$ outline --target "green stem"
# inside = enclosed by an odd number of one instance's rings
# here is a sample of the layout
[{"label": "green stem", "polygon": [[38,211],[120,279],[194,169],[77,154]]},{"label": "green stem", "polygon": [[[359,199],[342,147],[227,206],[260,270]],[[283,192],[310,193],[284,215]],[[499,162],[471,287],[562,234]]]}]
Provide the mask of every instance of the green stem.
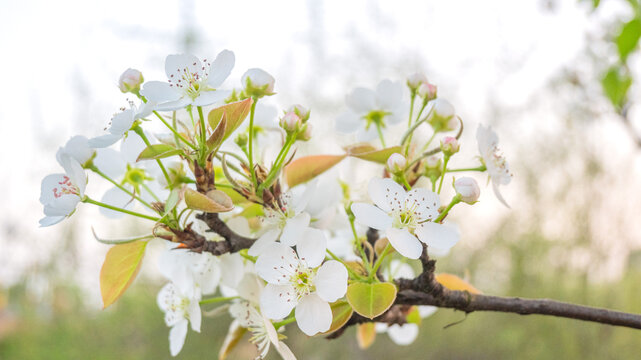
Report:
[{"label": "green stem", "polygon": [[197,151],[198,149],[195,145],[178,133],[175,128],[170,125],[164,118],[164,117],[160,115],[157,111],[152,111],[174,135],[176,137],[194,150]]},{"label": "green stem", "polygon": [[407,180],[404,172],[401,172],[399,176],[398,177],[406,188],[407,190],[408,191],[412,189],[411,185],[409,184]]},{"label": "green stem", "polygon": [[146,184],[142,184],[143,188],[158,202],[162,202],[161,201],[156,195]]},{"label": "green stem", "polygon": [[453,207],[455,205],[461,202],[461,198],[460,194],[456,194],[448,205],[443,211],[437,218],[432,221],[436,223],[437,223],[442,221]]},{"label": "green stem", "polygon": [[446,171],[448,172],[458,172],[473,171],[477,171],[482,172],[487,170],[486,166],[485,165],[481,165],[481,166],[473,168],[468,168],[454,169],[450,169]]},{"label": "green stem", "polygon": [[[133,129],[135,133],[139,135],[146,145],[148,147],[152,146],[151,145],[148,139],[139,125],[136,125]],[[171,182],[169,176],[166,169],[160,159],[156,159],[156,161],[162,171],[165,178],[168,184],[172,183]]]},{"label": "green stem", "polygon": [[400,144],[401,146],[405,145],[406,142],[408,142],[408,147],[411,142],[411,138],[413,133],[416,129],[419,126],[429,118],[433,110],[433,107],[430,107],[430,110],[428,114],[425,118],[421,119],[420,120],[420,116],[425,108],[425,104],[421,109],[418,116],[417,115],[417,120],[404,134],[401,140]]},{"label": "green stem", "polygon": [[434,131],[432,135],[426,143],[425,143],[420,152],[422,153],[423,152],[427,149],[438,133],[437,131]]},{"label": "green stem", "polygon": [[359,252],[364,265],[365,266],[368,273],[368,275],[371,271],[371,265],[364,250],[361,242],[357,234],[357,233],[354,222],[354,216],[349,216],[348,214],[348,217],[356,245]]},{"label": "green stem", "polygon": [[377,132],[383,148],[385,148],[386,147],[384,137],[382,130],[381,124],[378,122],[376,122],[376,126]]},{"label": "green stem", "polygon": [[150,220],[157,222],[160,221],[160,218],[155,217],[131,211],[110,205],[100,202],[94,200],[86,196],[84,197],[82,201],[83,202],[92,204],[112,210],[120,212],[134,216]]},{"label": "green stem", "polygon": [[248,144],[248,154],[249,168],[251,175],[252,184],[255,186],[257,185],[257,181],[256,176],[254,169],[253,154],[253,139],[254,127],[253,129],[255,112],[256,105],[258,100],[254,98],[250,111],[249,135]]},{"label": "green stem", "polygon": [[359,280],[363,280],[363,277],[362,277],[353,271],[344,261],[334,254],[328,249],[326,249],[326,252],[330,255],[332,259],[337,261],[344,265],[350,275],[354,278]]},{"label": "green stem", "polygon": [[412,123],[413,117],[414,104],[416,96],[416,91],[412,91],[410,105],[409,117],[408,124],[408,128],[411,127]]},{"label": "green stem", "polygon": [[292,134],[287,136],[286,143],[278,155],[271,169],[263,183],[259,187],[258,192],[260,197],[263,190],[269,187],[274,180],[280,172],[283,163],[287,157],[289,151],[296,140],[296,134]]},{"label": "green stem", "polygon": [[239,298],[239,296],[234,296],[230,297],[218,297],[206,299],[204,299],[200,301],[199,302],[200,305],[216,303],[229,301],[232,300]]},{"label": "green stem", "polygon": [[442,187],[443,182],[446,172],[448,162],[450,157],[446,155],[444,157],[443,165],[443,169],[442,171],[437,193],[440,194]]},{"label": "green stem", "polygon": [[370,280],[374,278],[385,257],[387,256],[390,251],[392,247],[390,243],[388,242],[385,248],[379,257],[376,261],[369,275],[368,279]]},{"label": "green stem", "polygon": [[200,128],[201,138],[201,146],[205,146],[206,144],[207,136],[205,123],[203,111],[201,106],[198,106],[197,109],[199,117]]},{"label": "green stem", "polygon": [[102,172],[95,166],[92,165],[89,169],[105,179],[124,192],[131,196],[142,204],[150,209],[155,210],[153,207],[141,198],[118,183]]},{"label": "green stem", "polygon": [[273,323],[274,326],[277,331],[280,327],[281,327],[296,321],[296,320],[295,316],[290,316],[290,317],[278,322]]}]

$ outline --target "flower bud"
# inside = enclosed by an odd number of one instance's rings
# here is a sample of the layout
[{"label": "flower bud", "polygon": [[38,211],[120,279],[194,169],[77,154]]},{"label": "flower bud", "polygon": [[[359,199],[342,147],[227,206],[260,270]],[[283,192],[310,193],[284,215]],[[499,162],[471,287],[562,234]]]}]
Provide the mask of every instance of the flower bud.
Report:
[{"label": "flower bud", "polygon": [[275,79],[270,74],[263,70],[258,68],[253,68],[246,71],[242,77],[241,81],[248,96],[259,98],[265,96],[269,96],[274,94],[274,89]]},{"label": "flower bud", "polygon": [[434,85],[426,81],[422,83],[421,83],[419,87],[418,86],[417,94],[422,98],[423,98],[425,102],[436,99],[437,95],[437,89],[436,85]]},{"label": "flower bud", "polygon": [[408,76],[407,81],[407,86],[409,87],[411,91],[416,91],[422,83],[426,83],[427,82],[427,78],[426,77],[423,73],[418,73],[418,72]]},{"label": "flower bud", "polygon": [[403,172],[406,166],[407,166],[407,162],[406,158],[402,155],[398,153],[392,153],[394,154],[390,155],[386,163],[387,168],[389,172],[393,174],[397,174]]},{"label": "flower bud", "polygon": [[454,184],[455,189],[457,194],[461,196],[461,201],[465,202],[471,205],[475,203],[478,199],[480,195],[480,189],[475,179],[468,177],[463,177],[456,180]]},{"label": "flower bud", "polygon": [[303,123],[307,122],[310,116],[310,110],[306,108],[299,104],[296,104],[291,106],[287,112],[293,112],[300,117]]},{"label": "flower bud", "polygon": [[433,130],[437,132],[442,131],[449,131],[454,130],[453,125],[455,126],[455,121],[456,121],[454,108],[450,102],[440,98],[438,98],[431,101],[433,108],[432,115],[428,121],[428,123],[432,126]]},{"label": "flower bud", "polygon": [[302,121],[300,117],[296,113],[292,112],[287,112],[281,119],[279,123],[282,128],[288,132],[295,132],[301,129]]},{"label": "flower bud", "polygon": [[444,154],[448,156],[450,156],[456,153],[460,150],[460,145],[458,141],[455,137],[447,136],[446,137],[442,139],[440,143],[440,147]]},{"label": "flower bud", "polygon": [[425,164],[425,176],[430,179],[435,179],[439,177],[440,177],[441,173],[442,163],[441,159],[437,156],[431,156],[426,159]]},{"label": "flower bud", "polygon": [[239,133],[234,140],[237,145],[242,148],[246,146],[248,142],[248,135],[245,133]]},{"label": "flower bud", "polygon": [[141,72],[135,69],[129,68],[121,74],[118,84],[120,90],[124,93],[131,92],[135,93],[139,91],[141,84],[145,81]]},{"label": "flower bud", "polygon": [[297,136],[297,140],[303,141],[307,141],[311,139],[312,135],[312,125],[309,123],[307,123],[303,125],[303,129]]}]

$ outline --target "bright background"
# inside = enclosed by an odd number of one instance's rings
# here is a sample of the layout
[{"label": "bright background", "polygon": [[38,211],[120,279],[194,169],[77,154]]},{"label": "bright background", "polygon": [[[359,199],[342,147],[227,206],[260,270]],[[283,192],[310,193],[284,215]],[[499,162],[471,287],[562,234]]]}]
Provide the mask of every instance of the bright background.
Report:
[{"label": "bright background", "polygon": [[[4,1],[0,3],[0,121],[3,137],[0,148],[0,359],[169,358],[167,332],[154,299],[159,286],[153,256],[146,258],[142,276],[118,304],[102,312],[97,277],[107,247],[94,241],[90,228],[104,223],[95,209],[82,205],[73,217],[57,226],[38,229],[40,181],[47,174],[60,171],[53,154],[71,135],[97,136],[127,98],[116,87],[119,74],[130,66],[141,70],[147,80],[163,79],[165,55],[187,51],[208,58],[226,48],[236,52],[236,66],[225,87],[240,87],[240,75],[250,67],[262,67],[277,78],[275,104],[283,108],[297,102],[312,108],[316,142],[302,147],[300,153],[334,152],[348,140],[331,135],[335,117],[345,109],[344,97],[354,86],[374,87],[381,79],[401,80],[415,71],[423,71],[466,122],[460,166],[477,154],[473,133],[478,123],[491,124],[500,136],[502,148],[516,176],[504,193],[513,209],[503,208],[485,186],[479,205],[458,208],[452,219],[460,224],[464,236],[451,255],[439,261],[439,268],[468,278],[484,292],[500,295],[547,297],[634,312],[641,312],[641,225],[641,152],[601,91],[599,79],[616,54],[610,38],[632,14],[624,1],[606,1],[594,12],[589,2],[542,0],[520,1],[195,1]],[[391,346],[385,336],[366,352],[358,350],[352,329],[334,343],[293,335],[292,346],[301,359],[381,359],[396,356],[450,358],[622,358],[639,356],[639,332],[571,321],[500,314],[470,314],[465,322],[444,330],[444,326],[462,319],[463,314],[445,310],[424,321],[419,341],[408,347]],[[229,320],[206,320],[202,334],[190,333],[180,358],[194,359],[216,355]],[[641,115],[634,105],[640,89],[633,84],[629,114],[633,125],[641,134]],[[136,223],[114,222],[116,234],[137,233]],[[640,71],[638,54],[629,60],[633,75]],[[241,358],[253,356],[251,345],[234,354]]]}]

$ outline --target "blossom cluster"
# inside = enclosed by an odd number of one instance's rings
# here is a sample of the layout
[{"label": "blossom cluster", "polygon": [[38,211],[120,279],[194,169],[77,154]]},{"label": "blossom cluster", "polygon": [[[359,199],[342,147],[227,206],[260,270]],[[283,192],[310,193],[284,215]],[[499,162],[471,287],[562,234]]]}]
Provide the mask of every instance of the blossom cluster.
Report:
[{"label": "blossom cluster", "polygon": [[[284,359],[296,359],[285,341],[284,326],[294,323],[308,337],[340,330],[354,312],[373,320],[394,306],[395,290],[389,294],[360,290],[387,283],[393,290],[395,279],[415,277],[414,262],[428,252],[432,256],[446,256],[459,241],[460,234],[454,221],[445,221],[454,207],[461,203],[473,205],[480,199],[480,189],[474,177],[457,175],[463,172],[486,173],[498,200],[508,206],[499,189],[512,180],[507,162],[498,147],[498,137],[491,128],[479,124],[476,135],[479,155],[472,168],[452,168],[449,161],[459,153],[463,122],[450,102],[437,96],[437,88],[421,73],[410,75],[405,83],[383,80],[373,89],[357,88],[347,94],[345,110],[336,120],[336,130],[361,142],[345,147],[345,154],[295,156],[296,144],[313,139],[310,109],[295,103],[281,113],[264,104],[264,98],[276,95],[274,77],[262,69],[250,68],[241,77],[240,87],[223,86],[235,67],[235,53],[224,49],[213,59],[184,54],[167,56],[165,63],[166,80],[145,81],[140,71],[128,68],[119,79],[118,89],[137,98],[114,115],[104,132],[93,137],[73,136],[55,155],[64,172],[43,178],[41,197],[45,215],[39,225],[51,226],[72,215],[81,202],[97,206],[106,217],[132,216],[149,221],[147,235],[128,239],[96,239],[116,248],[153,241],[166,243],[157,264],[166,281],[156,298],[169,329],[169,348],[173,357],[181,351],[189,330],[200,332],[203,316],[230,316],[232,321],[219,357],[225,358],[244,333],[257,348],[257,358],[264,358],[272,348]],[[412,307],[391,323],[379,322],[375,330],[387,333],[398,345],[409,345],[418,335],[417,319],[433,314],[435,307]],[[116,299],[105,295],[105,289],[126,289],[136,271],[108,273],[120,264],[137,270],[140,264],[109,250],[100,280],[106,307]],[[379,172],[370,176],[363,193],[350,177],[328,170],[346,158],[379,164]],[[97,201],[85,192],[89,178],[110,183],[111,187]],[[453,194],[447,203],[441,201],[444,182],[452,184]],[[150,132],[148,124],[162,125],[166,132]],[[432,134],[428,139],[415,130],[420,128]],[[391,130],[405,130],[398,139]]]}]

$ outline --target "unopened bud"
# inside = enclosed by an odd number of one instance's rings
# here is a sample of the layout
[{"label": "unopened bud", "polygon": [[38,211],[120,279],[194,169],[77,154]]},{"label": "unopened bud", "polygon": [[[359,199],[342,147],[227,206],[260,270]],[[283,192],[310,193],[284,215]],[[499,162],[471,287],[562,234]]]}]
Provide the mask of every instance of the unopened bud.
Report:
[{"label": "unopened bud", "polygon": [[296,105],[291,106],[287,112],[293,112],[300,117],[303,123],[307,122],[310,116],[310,110],[306,108],[299,104],[294,104]]},{"label": "unopened bud", "polygon": [[442,163],[441,159],[437,156],[431,156],[426,159],[425,164],[425,176],[430,179],[434,179],[438,178],[441,174]]},{"label": "unopened bud", "polygon": [[448,101],[440,98],[438,98],[431,101],[433,108],[432,115],[428,121],[432,127],[434,131],[449,131],[454,130],[456,122],[454,106]]},{"label": "unopened bud", "polygon": [[457,193],[461,196],[461,201],[465,202],[469,204],[474,204],[478,199],[480,195],[480,189],[475,179],[468,177],[463,177],[456,180],[454,184],[455,189]]},{"label": "unopened bud", "polygon": [[305,123],[307,124],[303,124],[304,128],[297,136],[297,140],[303,141],[307,141],[311,139],[312,135],[312,125],[309,123]]},{"label": "unopened bud", "polygon": [[406,158],[402,155],[398,153],[392,153],[394,154],[390,155],[386,163],[388,171],[393,174],[397,174],[403,172],[406,166],[407,166],[407,162]]},{"label": "unopened bud", "polygon": [[240,133],[236,136],[235,141],[235,143],[240,147],[242,148],[246,146],[248,142],[248,135],[245,133]]},{"label": "unopened bud", "polygon": [[138,92],[142,83],[145,81],[141,72],[135,69],[129,68],[121,74],[118,84],[119,88],[123,93],[132,92]]},{"label": "unopened bud", "polygon": [[415,73],[407,77],[407,85],[410,89],[412,91],[416,91],[422,83],[427,82],[427,80],[426,76],[422,73]]},{"label": "unopened bud", "polygon": [[302,121],[301,119],[296,113],[292,112],[288,112],[281,118],[280,123],[279,123],[282,128],[288,132],[294,132],[298,131],[301,127],[302,125]]},{"label": "unopened bud", "polygon": [[437,89],[436,85],[434,85],[426,81],[422,83],[421,83],[419,87],[418,86],[417,94],[422,98],[423,98],[425,102],[436,99],[437,95]]},{"label": "unopened bud", "polygon": [[455,137],[447,136],[446,137],[442,139],[440,143],[440,147],[444,154],[448,156],[450,156],[456,153],[460,150],[460,145],[458,141]]},{"label": "unopened bud", "polygon": [[269,96],[274,94],[274,89],[275,79],[270,74],[263,70],[258,68],[253,68],[246,71],[244,75],[242,76],[241,81],[248,96],[259,98],[265,96]]}]

